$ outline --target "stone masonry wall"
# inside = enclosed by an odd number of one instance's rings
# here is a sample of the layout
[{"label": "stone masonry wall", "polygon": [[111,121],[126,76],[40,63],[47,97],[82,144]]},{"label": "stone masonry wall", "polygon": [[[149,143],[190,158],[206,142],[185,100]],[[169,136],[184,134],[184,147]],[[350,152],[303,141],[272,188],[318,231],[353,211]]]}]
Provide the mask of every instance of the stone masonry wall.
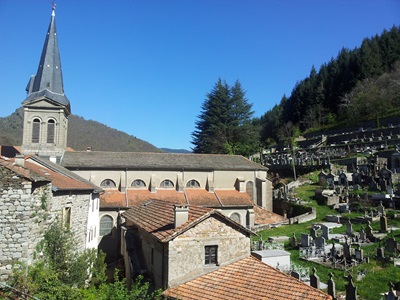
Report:
[{"label": "stone masonry wall", "polygon": [[22,178],[17,177],[14,173],[3,167],[0,167],[0,255],[0,281],[5,281],[11,272],[13,262],[18,261],[23,262],[27,262],[29,257],[33,254],[29,251],[30,239],[30,232],[31,224],[30,219],[31,211],[30,207],[32,203],[31,194],[31,190],[32,186],[30,182]]},{"label": "stone masonry wall", "polygon": [[36,257],[41,250],[39,244],[49,226],[57,220],[62,218],[63,207],[71,207],[71,227],[77,247],[79,251],[85,249],[86,241],[88,212],[90,201],[90,194],[74,194],[72,195],[58,194],[53,195],[50,183],[34,184],[28,180],[18,177],[12,171],[0,166],[0,281],[6,281],[12,271],[12,264],[18,262],[30,264]]},{"label": "stone masonry wall", "polygon": [[[225,223],[213,217],[210,217],[178,237],[169,243],[169,272],[168,276],[169,282],[169,286],[174,286],[182,283],[207,273],[216,269],[220,266],[223,266],[250,255],[250,238]],[[204,266],[205,248],[206,245],[218,245],[217,262],[219,263],[215,266]]]}]

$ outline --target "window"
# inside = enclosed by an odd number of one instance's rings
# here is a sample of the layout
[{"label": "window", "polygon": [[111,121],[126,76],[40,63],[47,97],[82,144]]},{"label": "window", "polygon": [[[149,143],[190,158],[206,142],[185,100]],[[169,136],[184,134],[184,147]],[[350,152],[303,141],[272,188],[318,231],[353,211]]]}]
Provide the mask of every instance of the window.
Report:
[{"label": "window", "polygon": [[252,181],[248,181],[246,184],[246,192],[253,201],[253,189],[254,191],[253,183]]},{"label": "window", "polygon": [[100,185],[102,187],[111,188],[115,188],[116,186],[115,182],[113,180],[109,179],[106,179],[102,181]]},{"label": "window", "polygon": [[145,182],[143,180],[137,179],[133,181],[131,185],[131,187],[136,188],[145,188],[146,186]]},{"label": "window", "polygon": [[200,188],[200,185],[198,181],[196,180],[191,180],[187,182],[186,187],[189,188]]},{"label": "window", "polygon": [[70,228],[71,222],[71,207],[64,207],[63,210],[63,223],[66,228]]},{"label": "window", "polygon": [[162,181],[160,185],[161,188],[174,188],[174,185],[172,181],[167,179],[163,181]]},{"label": "window", "polygon": [[217,263],[217,252],[218,246],[214,245],[210,246],[205,246],[205,265],[216,265]]},{"label": "window", "polygon": [[240,224],[240,216],[239,214],[235,212],[236,213],[232,213],[230,216],[231,219],[236,222]]},{"label": "window", "polygon": [[49,120],[47,126],[47,143],[49,143],[53,144],[55,140],[55,121],[53,120]]},{"label": "window", "polygon": [[37,118],[33,120],[32,129],[32,143],[39,143],[40,135],[40,127],[41,123],[39,119],[38,120]]},{"label": "window", "polygon": [[99,235],[102,236],[110,234],[112,230],[113,226],[113,219],[112,217],[108,215],[104,215],[101,219],[100,222],[100,226]]}]

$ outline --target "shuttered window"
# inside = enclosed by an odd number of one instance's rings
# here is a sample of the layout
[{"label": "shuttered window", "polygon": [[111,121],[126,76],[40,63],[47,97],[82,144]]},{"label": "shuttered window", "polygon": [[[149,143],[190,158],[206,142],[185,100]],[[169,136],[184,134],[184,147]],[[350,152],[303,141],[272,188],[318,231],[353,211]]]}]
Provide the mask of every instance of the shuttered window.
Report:
[{"label": "shuttered window", "polygon": [[53,144],[55,140],[55,121],[53,120],[49,120],[47,126],[47,143],[49,143]]},{"label": "shuttered window", "polygon": [[40,133],[40,121],[39,119],[35,119],[33,120],[32,129],[32,143],[39,143]]}]

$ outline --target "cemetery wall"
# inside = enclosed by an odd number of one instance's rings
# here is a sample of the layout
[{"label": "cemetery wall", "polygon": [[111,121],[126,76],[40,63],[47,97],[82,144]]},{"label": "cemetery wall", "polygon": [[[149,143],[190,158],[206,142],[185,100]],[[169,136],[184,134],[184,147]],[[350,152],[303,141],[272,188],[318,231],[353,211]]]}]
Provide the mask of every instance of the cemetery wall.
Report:
[{"label": "cemetery wall", "polygon": [[289,224],[304,223],[309,221],[312,220],[316,219],[316,210],[313,206],[311,209],[311,211],[301,215],[295,217],[289,218]]}]

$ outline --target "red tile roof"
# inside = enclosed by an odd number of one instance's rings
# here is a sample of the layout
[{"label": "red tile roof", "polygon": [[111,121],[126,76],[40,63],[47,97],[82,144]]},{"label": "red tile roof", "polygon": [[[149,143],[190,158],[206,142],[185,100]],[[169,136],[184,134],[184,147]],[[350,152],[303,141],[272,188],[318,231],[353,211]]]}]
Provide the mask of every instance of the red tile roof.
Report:
[{"label": "red tile roof", "polygon": [[268,210],[262,208],[258,206],[254,206],[253,209],[254,209],[255,219],[255,225],[269,224],[273,224],[282,222],[287,221],[287,219],[280,215]]},{"label": "red tile roof", "polygon": [[194,205],[205,206],[216,207],[221,205],[216,196],[215,193],[207,191],[206,189],[194,188],[188,188],[184,190],[189,204]]},{"label": "red tile roof", "polygon": [[24,167],[15,164],[15,158],[0,158],[0,164],[11,170],[20,176],[33,181],[47,181],[52,183],[53,190],[95,190],[99,188],[73,173],[62,167],[55,165],[48,161],[46,162],[36,157],[27,156],[23,158],[24,160]]},{"label": "red tile roof", "polygon": [[241,206],[245,205],[250,206],[254,205],[254,204],[250,198],[247,193],[236,191],[238,190],[215,190],[215,192],[222,204],[222,206],[234,206],[238,205]]},{"label": "red tile roof", "polygon": [[115,188],[113,189],[105,189],[105,191],[100,197],[100,201],[101,207],[127,207],[131,207],[149,200],[155,199],[175,203],[212,207],[231,206],[252,206],[253,204],[249,196],[245,193],[241,193],[236,190],[217,190],[214,192],[210,192],[205,189],[186,188],[184,192],[179,192],[174,189],[157,189],[155,193],[151,193],[148,189],[128,189],[126,194],[119,191],[119,190]]},{"label": "red tile roof", "polygon": [[244,227],[231,220],[227,217],[215,210],[208,208],[196,206],[189,206],[189,217],[187,222],[180,226],[175,228],[174,225],[174,204],[166,201],[154,200],[150,200],[138,205],[134,206],[121,215],[126,218],[126,226],[136,226],[153,235],[157,239],[162,242],[167,242],[212,215],[214,215],[227,221],[240,230],[246,231],[249,235],[253,233]]},{"label": "red tile roof", "polygon": [[319,290],[309,286],[297,279],[275,269],[251,256],[229,265],[185,283],[167,290],[163,293],[168,299],[191,300],[209,299],[214,300],[248,299],[279,300],[296,300],[300,299],[305,300],[324,300],[333,299],[329,295]]}]

